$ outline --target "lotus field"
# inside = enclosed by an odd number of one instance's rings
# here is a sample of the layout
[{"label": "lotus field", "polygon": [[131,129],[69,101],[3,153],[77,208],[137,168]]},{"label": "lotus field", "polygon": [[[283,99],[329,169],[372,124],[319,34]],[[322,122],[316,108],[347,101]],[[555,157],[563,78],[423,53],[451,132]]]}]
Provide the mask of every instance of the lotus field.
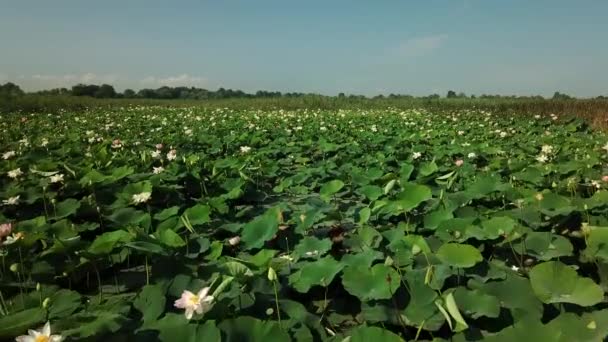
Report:
[{"label": "lotus field", "polygon": [[98,341],[496,341],[603,341],[608,333],[608,136],[590,129],[582,120],[540,115],[502,116],[478,110],[435,112],[399,109],[331,111],[313,110],[275,111],[137,106],[50,114],[4,113],[0,121],[0,204],[0,340],[41,341],[78,340]]}]

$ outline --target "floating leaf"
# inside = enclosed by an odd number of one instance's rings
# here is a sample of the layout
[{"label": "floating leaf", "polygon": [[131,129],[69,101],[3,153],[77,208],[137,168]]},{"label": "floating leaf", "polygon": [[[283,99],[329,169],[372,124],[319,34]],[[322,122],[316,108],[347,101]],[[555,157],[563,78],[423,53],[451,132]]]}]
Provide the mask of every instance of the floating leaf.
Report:
[{"label": "floating leaf", "polygon": [[603,290],[592,279],[580,277],[574,269],[558,261],[552,261],[539,264],[530,270],[530,281],[534,292],[539,299],[545,303],[571,303],[583,306],[591,306],[603,301],[604,297]]}]

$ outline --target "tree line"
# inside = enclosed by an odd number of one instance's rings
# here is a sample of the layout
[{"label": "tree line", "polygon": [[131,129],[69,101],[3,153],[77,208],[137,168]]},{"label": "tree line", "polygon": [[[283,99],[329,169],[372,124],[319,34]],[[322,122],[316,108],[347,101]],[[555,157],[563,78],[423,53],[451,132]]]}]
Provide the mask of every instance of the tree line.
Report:
[{"label": "tree line", "polygon": [[[122,92],[117,92],[112,85],[106,84],[97,85],[93,84],[78,84],[69,88],[57,88],[33,92],[32,94],[51,96],[55,95],[72,96],[84,96],[102,99],[122,98],[131,99],[181,99],[190,100],[256,98],[287,98],[302,97],[311,95],[322,96],[318,94],[291,92],[268,91],[262,90],[250,94],[240,90],[220,88],[214,91],[195,87],[173,87],[163,86],[155,89],[145,88],[138,91],[131,89],[126,89]],[[444,97],[450,99],[473,99],[477,98],[486,99],[545,99],[541,96],[512,96],[485,94],[467,96],[464,92],[457,93],[450,89]],[[0,97],[6,97],[22,96],[26,94],[18,85],[10,82],[0,85]],[[439,94],[432,94],[427,96],[417,97],[401,94],[391,94],[387,95],[376,95],[371,99],[411,99],[415,98],[432,99],[442,98]],[[365,99],[371,98],[363,95],[359,95],[339,93],[336,98]],[[574,99],[574,97],[556,91],[551,99],[558,100],[565,100]],[[600,96],[596,99],[608,99],[606,96]]]}]

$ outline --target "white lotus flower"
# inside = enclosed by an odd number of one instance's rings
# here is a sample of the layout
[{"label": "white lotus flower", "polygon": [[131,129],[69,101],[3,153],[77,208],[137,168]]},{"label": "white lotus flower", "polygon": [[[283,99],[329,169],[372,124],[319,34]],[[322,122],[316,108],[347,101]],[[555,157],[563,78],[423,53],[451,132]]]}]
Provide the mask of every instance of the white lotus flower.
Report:
[{"label": "white lotus flower", "polygon": [[152,158],[159,159],[161,155],[161,151],[157,150],[153,151],[151,153]]},{"label": "white lotus flower", "polygon": [[414,160],[419,158],[423,155],[422,154],[421,152],[414,152],[412,156],[412,157]]},{"label": "white lotus flower", "polygon": [[41,141],[41,145],[42,147],[46,147],[48,145],[49,141],[47,138],[43,138]]},{"label": "white lotus flower", "polygon": [[17,169],[12,170],[8,172],[7,173],[8,177],[15,179],[16,178],[24,174],[23,173],[20,169],[21,168],[17,168]]},{"label": "white lotus flower", "polygon": [[147,202],[151,197],[151,192],[143,192],[141,193],[132,195],[132,200],[134,204],[138,204]]},{"label": "white lotus flower", "polygon": [[516,272],[520,271],[519,270],[519,267],[514,265],[510,267],[512,268],[511,269]]},{"label": "white lotus flower", "polygon": [[14,233],[11,235],[6,237],[5,241],[1,244],[5,246],[7,245],[10,245],[15,243],[24,237],[24,234],[20,232],[16,233]]},{"label": "white lotus flower", "polygon": [[553,151],[553,146],[549,145],[543,145],[541,148],[542,153],[547,154],[551,154]]},{"label": "white lotus flower", "polygon": [[474,152],[470,152],[467,156],[469,159],[473,159],[476,158],[476,154]]},{"label": "white lotus flower", "polygon": [[63,336],[59,335],[51,335],[51,329],[50,322],[47,322],[39,331],[33,330],[28,330],[28,335],[18,336],[15,340],[18,342],[59,342],[63,340]]},{"label": "white lotus flower", "polygon": [[20,195],[19,195],[8,198],[7,200],[3,200],[2,204],[3,203],[5,205],[15,205],[19,203]]},{"label": "white lotus flower", "polygon": [[232,246],[234,246],[240,243],[241,239],[239,236],[235,236],[231,238],[228,241],[228,243]]},{"label": "white lotus flower", "polygon": [[185,316],[188,320],[191,319],[194,313],[203,314],[210,310],[214,297],[212,296],[208,296],[208,293],[211,287],[205,287],[195,294],[187,290],[182,293],[181,298],[175,301],[174,306],[178,308],[185,309]]},{"label": "white lotus flower", "polygon": [[57,174],[50,177],[50,182],[53,183],[59,183],[63,182],[64,178],[64,175],[62,174]]},{"label": "white lotus flower", "polygon": [[537,155],[536,160],[542,163],[544,163],[548,161],[550,159],[544,154],[542,154],[538,156]]},{"label": "white lotus flower", "polygon": [[247,146],[241,146],[240,148],[240,152],[244,154],[249,152],[251,151],[251,147]]},{"label": "white lotus flower", "polygon": [[176,151],[177,150],[173,149],[169,151],[166,156],[167,158],[167,160],[171,161],[176,159],[177,155],[176,156]]},{"label": "white lotus flower", "polygon": [[16,155],[16,152],[11,150],[12,151],[5,152],[2,156],[3,159],[6,160]]},{"label": "white lotus flower", "polygon": [[153,167],[153,174],[158,174],[162,173],[165,169],[161,166],[157,167]]},{"label": "white lotus flower", "polygon": [[501,131],[499,135],[500,135],[501,138],[503,138],[507,136],[507,133],[503,131]]}]

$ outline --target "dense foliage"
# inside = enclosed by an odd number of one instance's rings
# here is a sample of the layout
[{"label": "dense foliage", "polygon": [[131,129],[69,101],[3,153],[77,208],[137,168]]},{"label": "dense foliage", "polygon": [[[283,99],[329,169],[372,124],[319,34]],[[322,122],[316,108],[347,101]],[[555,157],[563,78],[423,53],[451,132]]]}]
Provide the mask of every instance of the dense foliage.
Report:
[{"label": "dense foliage", "polygon": [[608,334],[608,170],[608,137],[590,130],[581,120],[562,120],[555,116],[515,117],[480,111],[431,112],[424,110],[239,110],[194,108],[128,107],[123,109],[2,116],[0,175],[2,262],[0,269],[0,338],[11,338],[50,321],[53,332],[69,339],[193,341],[197,340],[262,341],[310,340],[455,341],[602,341]]}]

